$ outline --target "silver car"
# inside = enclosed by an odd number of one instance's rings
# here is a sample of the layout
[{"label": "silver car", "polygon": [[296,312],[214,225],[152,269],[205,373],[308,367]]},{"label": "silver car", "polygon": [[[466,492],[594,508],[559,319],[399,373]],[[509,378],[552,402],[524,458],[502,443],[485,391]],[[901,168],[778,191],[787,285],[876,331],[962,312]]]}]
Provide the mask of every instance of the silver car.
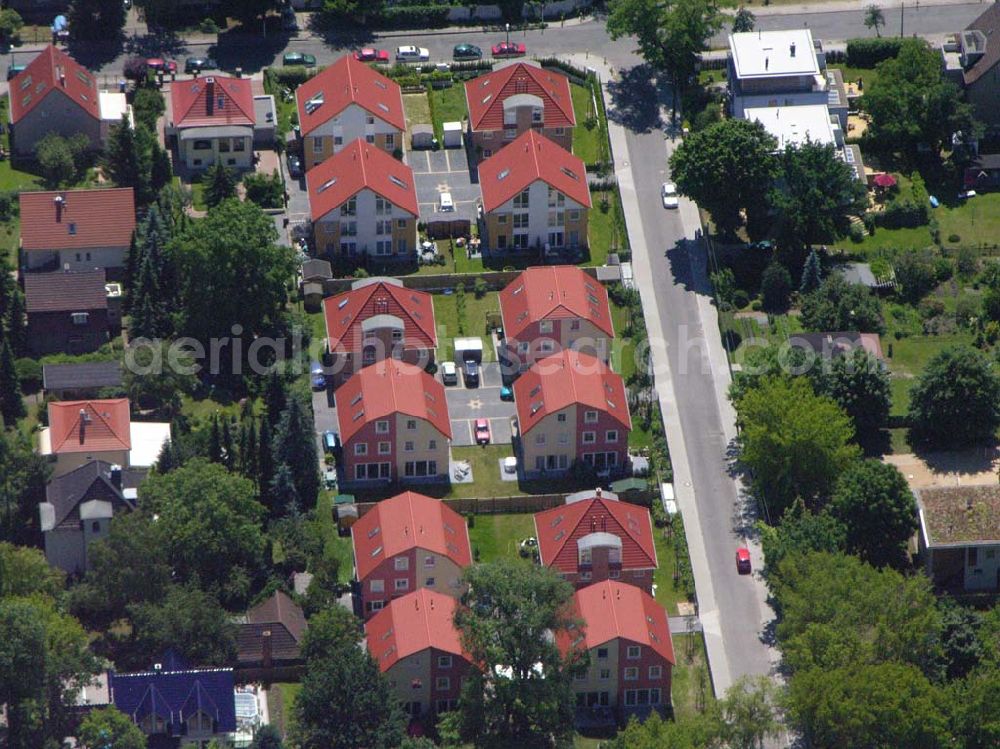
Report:
[{"label": "silver car", "polygon": [[396,48],[396,54],[395,59],[400,62],[423,62],[429,60],[429,50],[426,48],[418,47],[411,45],[404,45]]}]

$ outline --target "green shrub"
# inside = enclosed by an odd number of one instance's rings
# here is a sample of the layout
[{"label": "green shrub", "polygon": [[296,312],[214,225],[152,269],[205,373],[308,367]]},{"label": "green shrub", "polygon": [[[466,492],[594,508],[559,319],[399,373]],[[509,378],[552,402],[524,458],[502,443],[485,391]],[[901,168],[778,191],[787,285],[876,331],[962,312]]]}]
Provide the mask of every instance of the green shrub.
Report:
[{"label": "green shrub", "polygon": [[383,18],[386,26],[390,27],[411,29],[418,28],[431,28],[443,26],[447,23],[447,17],[451,7],[447,5],[424,5],[422,6],[393,6],[385,8],[383,12]]},{"label": "green shrub", "polygon": [[218,34],[220,30],[218,25],[214,19],[209,17],[202,20],[199,25],[199,30],[204,34]]},{"label": "green shrub", "polygon": [[474,282],[473,287],[474,294],[477,299],[482,299],[486,294],[488,290],[488,285],[482,277],[477,277]]},{"label": "green shrub", "polygon": [[744,289],[736,289],[733,294],[732,301],[733,306],[737,309],[740,309],[746,306],[749,302],[749,295]]},{"label": "green shrub", "polygon": [[954,244],[960,243],[961,239],[960,235],[953,233],[948,236],[948,242]]},{"label": "green shrub", "polygon": [[863,225],[856,224],[852,224],[849,231],[849,235],[852,242],[861,243],[865,237],[865,230]]},{"label": "green shrub", "polygon": [[880,62],[897,57],[902,47],[908,40],[895,37],[877,38],[863,38],[848,40],[846,48],[846,61],[849,66],[861,68],[873,68]]},{"label": "green shrub", "polygon": [[25,357],[16,360],[15,365],[16,372],[21,386],[22,392],[26,394],[30,394],[38,392],[42,386],[42,364],[37,360]]},{"label": "green shrub", "polygon": [[256,173],[248,174],[243,181],[246,192],[246,199],[265,209],[276,209],[284,207],[284,183],[276,170],[270,175]]}]

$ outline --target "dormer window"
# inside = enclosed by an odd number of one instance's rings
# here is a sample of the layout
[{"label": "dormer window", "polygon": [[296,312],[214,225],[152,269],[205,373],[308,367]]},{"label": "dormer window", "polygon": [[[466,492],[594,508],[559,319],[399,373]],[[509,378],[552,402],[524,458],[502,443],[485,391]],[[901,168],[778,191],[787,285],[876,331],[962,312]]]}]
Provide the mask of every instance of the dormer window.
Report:
[{"label": "dormer window", "polygon": [[77,231],[77,226],[75,222],[70,222],[68,225],[68,231],[69,235],[76,235]]},{"label": "dormer window", "polygon": [[155,714],[151,714],[144,717],[140,723],[141,730],[148,735],[157,734],[163,734],[166,732],[165,727],[165,722],[163,718]]},{"label": "dormer window", "polygon": [[202,711],[198,711],[187,720],[189,734],[204,733],[213,733],[213,722],[210,716]]}]

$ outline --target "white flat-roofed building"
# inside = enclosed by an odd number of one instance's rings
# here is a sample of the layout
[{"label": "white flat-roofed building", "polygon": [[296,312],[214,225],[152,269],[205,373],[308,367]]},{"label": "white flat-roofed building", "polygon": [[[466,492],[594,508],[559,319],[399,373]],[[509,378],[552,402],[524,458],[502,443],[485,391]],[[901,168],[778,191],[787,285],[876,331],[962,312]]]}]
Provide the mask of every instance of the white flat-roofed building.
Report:
[{"label": "white flat-roofed building", "polygon": [[817,104],[785,107],[759,107],[749,108],[744,111],[745,120],[760,122],[770,134],[777,138],[779,151],[791,145],[801,146],[808,140],[820,144],[831,144],[841,148],[844,141],[839,122],[836,117],[831,115],[826,105]]}]

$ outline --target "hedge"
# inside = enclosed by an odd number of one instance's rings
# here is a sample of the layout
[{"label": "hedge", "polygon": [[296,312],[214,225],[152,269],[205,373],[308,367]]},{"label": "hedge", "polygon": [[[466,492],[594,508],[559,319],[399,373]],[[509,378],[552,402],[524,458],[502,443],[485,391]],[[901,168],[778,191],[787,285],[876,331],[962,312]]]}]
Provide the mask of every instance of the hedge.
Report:
[{"label": "hedge", "polygon": [[881,38],[875,37],[849,40],[846,47],[846,61],[849,66],[864,68],[874,68],[879,62],[897,57],[904,44],[925,44],[922,40],[903,39],[896,37],[889,37]]},{"label": "hedge", "polygon": [[417,5],[413,6],[395,6],[384,8],[382,15],[385,27],[404,28],[432,28],[447,25],[450,6],[446,5]]}]

